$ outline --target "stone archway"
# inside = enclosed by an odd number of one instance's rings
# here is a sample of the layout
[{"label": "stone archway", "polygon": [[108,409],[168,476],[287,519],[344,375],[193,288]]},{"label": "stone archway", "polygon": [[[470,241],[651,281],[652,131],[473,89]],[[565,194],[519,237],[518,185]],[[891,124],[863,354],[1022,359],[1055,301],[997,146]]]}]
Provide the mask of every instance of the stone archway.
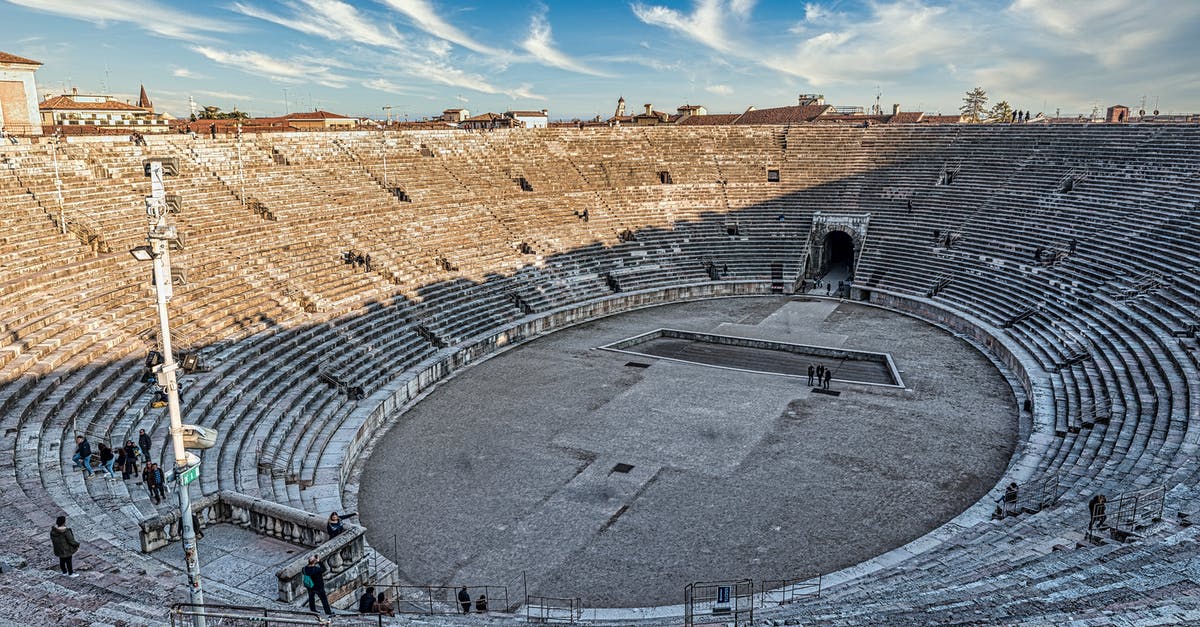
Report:
[{"label": "stone archway", "polygon": [[836,214],[817,212],[814,216],[809,238],[808,254],[802,278],[813,278],[825,275],[833,267],[844,265],[852,277],[866,238],[870,214]]}]

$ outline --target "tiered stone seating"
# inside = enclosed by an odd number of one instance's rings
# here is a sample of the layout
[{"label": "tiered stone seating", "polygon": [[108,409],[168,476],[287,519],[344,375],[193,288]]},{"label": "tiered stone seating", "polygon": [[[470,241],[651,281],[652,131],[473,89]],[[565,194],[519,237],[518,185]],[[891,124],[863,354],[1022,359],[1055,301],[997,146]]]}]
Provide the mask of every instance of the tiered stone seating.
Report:
[{"label": "tiered stone seating", "polygon": [[[546,314],[640,290],[745,282],[745,292],[766,291],[777,263],[790,283],[799,273],[814,212],[870,212],[871,220],[855,283],[875,300],[932,318],[970,319],[1035,404],[1009,480],[1059,479],[1058,503],[1034,515],[992,523],[988,502],[901,552],[832,576],[826,598],[789,611],[823,622],[1039,621],[1092,612],[1099,603],[1138,617],[1156,607],[1182,616],[1197,607],[1180,592],[1184,579],[1166,574],[1139,581],[1136,596],[1097,583],[1148,571],[1157,560],[1193,559],[1193,532],[1163,522],[1138,543],[1052,551],[1081,541],[1081,505],[1091,494],[1167,485],[1174,509],[1193,511],[1198,380],[1196,215],[1200,212],[1200,131],[1186,126],[706,127],[269,135],[221,140],[153,136],[144,148],[110,137],[3,148],[0,194],[8,208],[0,233],[0,303],[6,312],[0,344],[0,455],[0,525],[42,531],[60,510],[125,576],[105,589],[72,580],[61,585],[107,612],[143,616],[182,593],[165,588],[141,597],[146,581],[170,569],[139,554],[130,529],[157,510],[143,489],[126,482],[85,481],[69,469],[75,432],[119,444],[144,428],[155,435],[155,457],[167,463],[165,412],[149,408],[154,386],[143,381],[141,363],[157,332],[148,269],[123,251],[145,240],[143,159],[175,156],[181,169],[166,185],[184,199],[177,221],[189,244],[172,259],[188,275],[170,304],[174,344],[209,368],[182,378],[186,420],[220,429],[219,447],[206,453],[202,490],[232,489],[314,511],[338,508],[349,443],[380,402],[460,350],[486,351],[489,337]],[[2,549],[41,565],[40,539]],[[342,261],[348,250],[372,255],[371,270]],[[248,601],[235,590],[217,590],[217,599]],[[15,589],[12,597],[37,608],[36,597]],[[1058,262],[1035,263],[1038,246]],[[1044,606],[1041,594],[1053,595],[1062,605]],[[956,236],[948,247],[932,231]],[[1075,583],[1097,581],[1093,595]]]}]

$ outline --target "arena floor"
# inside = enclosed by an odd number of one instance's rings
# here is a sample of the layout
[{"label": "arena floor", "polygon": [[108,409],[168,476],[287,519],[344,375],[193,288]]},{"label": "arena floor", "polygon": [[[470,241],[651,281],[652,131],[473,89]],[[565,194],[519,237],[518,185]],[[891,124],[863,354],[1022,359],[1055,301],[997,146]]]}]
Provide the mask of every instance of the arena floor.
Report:
[{"label": "arena floor", "polygon": [[[409,582],[427,584],[508,585],[515,600],[520,594],[524,570],[530,594],[581,598],[588,607],[632,607],[681,603],[688,582],[743,578],[774,580],[832,571],[866,560],[923,535],[971,505],[998,481],[1015,447],[1018,412],[1009,386],[988,361],[963,341],[914,319],[863,305],[820,300],[765,297],[701,301],[641,310],[574,327],[528,343],[460,373],[403,416],[375,447],[362,475],[358,506],[372,545],[395,561]],[[631,356],[596,347],[661,327],[891,353],[908,389],[834,383],[841,396],[814,394],[802,379],[640,357],[650,368],[627,367]],[[626,474],[612,470],[619,463],[634,466]]]}]

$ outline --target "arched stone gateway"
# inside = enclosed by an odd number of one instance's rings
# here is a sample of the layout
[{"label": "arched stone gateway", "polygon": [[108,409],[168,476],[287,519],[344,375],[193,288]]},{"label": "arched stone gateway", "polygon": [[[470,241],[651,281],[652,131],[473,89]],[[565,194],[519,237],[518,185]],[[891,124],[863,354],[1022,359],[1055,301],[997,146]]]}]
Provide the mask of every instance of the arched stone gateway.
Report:
[{"label": "arched stone gateway", "polygon": [[852,214],[837,214],[818,212],[814,214],[809,239],[808,252],[801,278],[814,278],[824,276],[832,270],[845,268],[847,276],[852,276],[866,238],[870,217],[870,213]]}]

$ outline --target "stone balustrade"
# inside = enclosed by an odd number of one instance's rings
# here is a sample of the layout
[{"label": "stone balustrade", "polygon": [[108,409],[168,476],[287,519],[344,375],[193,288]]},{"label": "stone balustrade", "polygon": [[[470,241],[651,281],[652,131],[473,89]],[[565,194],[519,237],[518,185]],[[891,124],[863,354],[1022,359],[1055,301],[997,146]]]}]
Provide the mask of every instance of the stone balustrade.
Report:
[{"label": "stone balustrade", "polygon": [[[307,596],[302,584],[302,570],[311,556],[316,556],[325,568],[326,589],[332,603],[344,597],[352,597],[370,575],[366,556],[365,527],[346,524],[346,531],[331,540],[326,531],[326,519],[320,515],[231,491],[220,491],[195,499],[192,504],[201,528],[217,524],[233,524],[259,534],[311,549],[287,561],[276,573],[278,588],[278,601],[293,602]],[[182,530],[179,511],[171,511],[140,522],[141,551],[149,553],[181,539]]]}]

